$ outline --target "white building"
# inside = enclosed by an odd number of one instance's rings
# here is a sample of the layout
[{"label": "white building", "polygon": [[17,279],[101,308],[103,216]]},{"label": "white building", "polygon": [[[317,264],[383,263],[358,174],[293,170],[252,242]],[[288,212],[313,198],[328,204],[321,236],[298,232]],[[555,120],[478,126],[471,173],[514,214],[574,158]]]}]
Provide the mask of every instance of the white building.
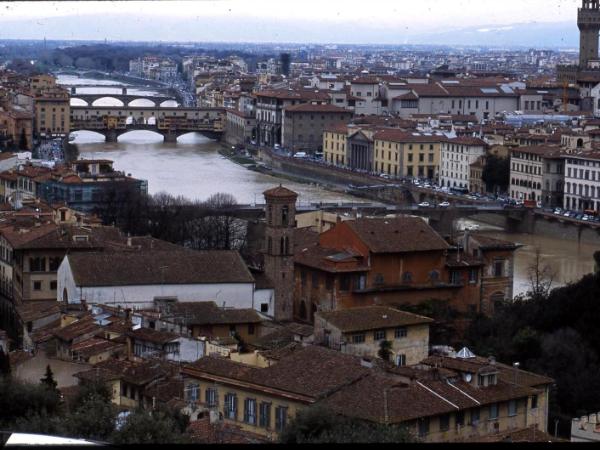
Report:
[{"label": "white building", "polygon": [[600,152],[582,152],[575,154],[571,154],[566,157],[565,170],[565,176],[564,209],[580,211],[591,210],[600,211]]},{"label": "white building", "polygon": [[84,300],[88,303],[104,304],[136,309],[153,307],[158,302],[165,299],[176,299],[183,302],[215,301],[219,306],[235,308],[255,308],[260,310],[261,305],[254,305],[254,290],[255,282],[238,252],[232,251],[213,251],[201,252],[186,250],[171,251],[133,252],[124,251],[117,253],[110,252],[70,254],[65,257],[58,271],[57,300],[66,303],[80,303]]},{"label": "white building", "polygon": [[455,188],[470,189],[470,185],[469,181],[470,175],[470,166],[486,153],[487,144],[483,140],[476,138],[460,137],[458,138],[449,139],[442,143],[441,149],[440,178],[441,185],[445,187]]}]

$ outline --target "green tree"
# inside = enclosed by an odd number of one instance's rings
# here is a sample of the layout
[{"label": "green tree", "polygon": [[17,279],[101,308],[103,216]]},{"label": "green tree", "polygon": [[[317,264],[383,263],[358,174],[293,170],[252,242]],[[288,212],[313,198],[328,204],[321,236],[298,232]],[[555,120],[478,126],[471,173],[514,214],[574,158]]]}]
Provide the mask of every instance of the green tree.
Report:
[{"label": "green tree", "polygon": [[287,444],[350,443],[366,444],[371,443],[407,443],[417,441],[404,426],[376,424],[340,416],[333,413],[320,405],[316,405],[299,412],[296,416],[286,427],[280,436],[280,442]]},{"label": "green tree", "polygon": [[482,174],[482,178],[486,185],[487,192],[506,192],[508,189],[510,178],[510,160],[507,158],[501,158],[495,155],[489,155],[486,159],[486,163]]},{"label": "green tree", "polygon": [[187,437],[181,430],[180,425],[174,417],[164,410],[151,411],[147,411],[139,409],[135,411],[128,416],[124,425],[112,434],[112,442],[118,445],[127,444],[174,444],[187,442]]},{"label": "green tree", "polygon": [[67,414],[63,420],[69,435],[74,437],[104,441],[108,439],[112,434],[115,428],[115,422],[117,414],[116,408],[113,404],[98,396],[93,396],[87,398],[74,412]]},{"label": "green tree", "polygon": [[48,390],[55,391],[57,390],[57,383],[54,379],[54,376],[52,371],[50,365],[47,365],[46,370],[44,377],[40,379],[41,384],[45,386]]},{"label": "green tree", "polygon": [[380,342],[378,353],[379,358],[389,362],[392,355],[392,342],[385,340],[384,340]]}]

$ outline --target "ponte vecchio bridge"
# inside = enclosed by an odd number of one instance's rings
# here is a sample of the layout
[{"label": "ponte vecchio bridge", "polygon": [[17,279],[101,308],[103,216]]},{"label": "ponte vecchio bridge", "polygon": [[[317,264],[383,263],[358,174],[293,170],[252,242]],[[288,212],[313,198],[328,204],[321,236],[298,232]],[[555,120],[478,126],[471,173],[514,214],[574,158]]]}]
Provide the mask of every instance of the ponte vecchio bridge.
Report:
[{"label": "ponte vecchio bridge", "polygon": [[224,108],[205,108],[157,107],[71,106],[71,132],[80,131],[92,131],[104,135],[107,142],[116,142],[119,136],[131,131],[142,130],[152,131],[162,135],[166,142],[176,142],[179,136],[194,132],[200,133],[212,139],[220,139],[224,130],[225,112]]},{"label": "ponte vecchio bridge", "polygon": [[[179,96],[177,95],[149,95],[130,93],[128,92],[128,88],[118,85],[101,85],[95,86],[85,85],[77,86],[70,86],[71,99],[78,99],[84,101],[88,106],[92,106],[95,101],[106,98],[111,99],[115,99],[121,102],[123,107],[134,106],[130,104],[137,100],[146,100],[152,102],[154,106],[158,107],[167,101],[180,101]],[[121,93],[78,93],[77,88],[89,88],[91,87],[120,89]],[[164,92],[164,89],[152,88],[152,90],[157,91]]]}]

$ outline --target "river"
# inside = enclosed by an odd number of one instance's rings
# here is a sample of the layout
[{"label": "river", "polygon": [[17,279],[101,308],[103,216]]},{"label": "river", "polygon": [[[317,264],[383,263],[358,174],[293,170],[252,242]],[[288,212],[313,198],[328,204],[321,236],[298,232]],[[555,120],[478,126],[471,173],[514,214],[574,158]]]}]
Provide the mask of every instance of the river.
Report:
[{"label": "river", "polygon": [[[365,202],[355,197],[329,191],[317,186],[286,181],[248,170],[219,155],[219,144],[198,134],[190,134],[180,137],[176,145],[163,143],[162,136],[146,131],[135,131],[120,137],[118,143],[108,144],[100,134],[78,131],[76,140],[82,155],[87,158],[106,158],[115,161],[115,169],[125,171],[136,177],[148,180],[150,193],[166,192],[195,199],[205,199],[217,192],[231,193],[239,203],[250,204],[263,201],[262,192],[281,183],[299,193],[300,205],[315,202]],[[493,237],[524,245],[515,254],[514,295],[525,293],[529,290],[528,269],[535,260],[536,248],[540,247],[542,266],[549,265],[555,274],[554,286],[561,286],[577,280],[594,270],[593,254],[600,249],[591,245],[579,245],[571,241],[523,234],[508,234],[496,228],[480,224],[481,231]],[[119,81],[86,79],[64,75],[59,77],[59,83],[67,85],[128,85]],[[119,93],[117,88],[87,88],[92,93]],[[137,92],[146,95],[158,95],[150,88],[128,88],[128,92]],[[107,98],[94,103],[109,106],[115,105],[115,100]]]}]

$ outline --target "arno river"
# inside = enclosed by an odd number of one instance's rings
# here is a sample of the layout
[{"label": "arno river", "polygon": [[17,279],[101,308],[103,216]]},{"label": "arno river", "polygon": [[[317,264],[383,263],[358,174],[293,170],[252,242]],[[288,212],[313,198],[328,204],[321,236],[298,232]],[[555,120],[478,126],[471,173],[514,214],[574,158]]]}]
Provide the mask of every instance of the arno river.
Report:
[{"label": "arno river", "polygon": [[[314,202],[361,202],[365,201],[348,195],[328,191],[318,186],[287,181],[248,170],[221,156],[218,152],[219,144],[197,134],[183,135],[176,144],[163,143],[162,136],[146,131],[137,131],[121,136],[118,143],[105,143],[102,135],[88,132],[77,132],[76,142],[83,157],[112,159],[116,169],[130,173],[135,177],[148,180],[149,192],[154,193],[164,191],[174,195],[181,195],[193,199],[205,199],[217,192],[231,193],[239,203],[263,203],[262,192],[282,182],[288,187],[299,193],[299,201],[303,204]],[[527,270],[534,260],[536,246],[541,249],[542,263],[551,267],[556,274],[555,285],[560,285],[577,280],[594,269],[593,253],[600,248],[590,245],[579,245],[575,242],[522,234],[508,234],[482,226],[481,230],[493,237],[512,241],[525,245],[516,253],[514,295],[527,291],[529,284]],[[88,80],[70,76],[59,76],[59,82],[63,84],[125,84],[108,80]],[[86,93],[119,93],[117,88],[87,88]],[[95,104],[109,106],[117,104],[114,99],[102,99]],[[129,89],[129,93],[152,94],[151,87],[137,90]]]}]

